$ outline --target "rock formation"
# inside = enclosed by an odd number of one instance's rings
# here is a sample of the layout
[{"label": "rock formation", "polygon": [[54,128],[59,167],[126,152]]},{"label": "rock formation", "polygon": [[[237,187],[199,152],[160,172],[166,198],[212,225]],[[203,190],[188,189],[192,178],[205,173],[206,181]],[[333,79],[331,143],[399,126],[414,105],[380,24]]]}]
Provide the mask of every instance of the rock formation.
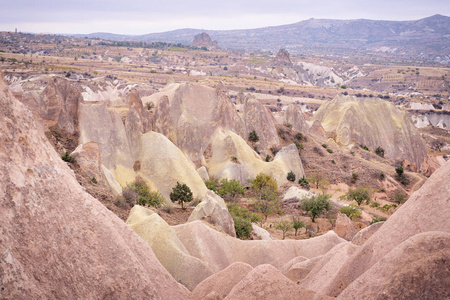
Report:
[{"label": "rock formation", "polygon": [[131,211],[126,223],[144,240],[152,247],[153,251],[161,264],[166,268],[175,279],[183,284],[191,290],[200,282],[204,279],[208,277],[213,273],[210,267],[204,262],[190,254],[171,227],[157,214],[150,210],[141,206],[134,206]]},{"label": "rock formation", "polygon": [[253,268],[249,265],[244,263],[237,262],[232,264],[223,270],[214,274],[201,282],[192,292],[192,300],[215,299],[223,299],[229,294],[233,287],[241,281]]},{"label": "rock formation", "polygon": [[143,126],[137,109],[134,104],[127,114],[124,125],[118,113],[113,109],[109,108],[103,103],[96,103],[88,104],[80,104],[79,122],[80,134],[80,143],[83,144],[92,141],[98,143],[103,165],[112,176],[105,175],[112,180],[111,186],[116,188],[116,192],[121,193],[120,186],[124,187],[135,180],[136,176],[141,176],[150,186],[154,190],[158,190],[169,203],[169,195],[176,182],[185,183],[190,187],[195,198],[203,199],[207,190],[194,166],[177,147],[161,134],[152,131],[142,134]]},{"label": "rock formation", "polygon": [[281,48],[274,59],[273,59],[272,63],[276,65],[291,66],[293,65],[290,59],[290,57],[289,53],[286,49],[282,48]]},{"label": "rock formation", "polygon": [[233,219],[229,213],[226,205],[223,199],[212,191],[208,190],[208,191],[204,199],[198,204],[189,217],[188,222],[207,219],[212,224],[216,226],[224,232],[228,234],[233,237],[237,237],[236,236]]},{"label": "rock formation", "polygon": [[244,123],[236,111],[230,98],[220,89],[215,89],[205,86],[189,83],[181,84],[170,84],[159,93],[153,95],[146,101],[152,101],[157,103],[153,120],[154,130],[163,134],[167,137],[189,157],[193,162],[201,159],[207,147],[214,132],[218,127],[231,130],[241,135],[246,135]]},{"label": "rock formation", "polygon": [[199,47],[197,48],[205,47],[209,49],[209,50],[212,49],[217,48],[218,44],[217,41],[213,41],[207,33],[203,32],[203,33],[195,35],[192,43],[193,47]]},{"label": "rock formation", "polygon": [[337,235],[346,240],[351,241],[356,234],[356,230],[351,220],[347,215],[340,213],[338,213],[334,231],[335,231]]},{"label": "rock formation", "polygon": [[[360,298],[354,285],[361,285],[364,281],[362,275],[371,277],[370,282],[375,282],[379,275],[383,274],[381,282],[390,282],[389,290],[382,290],[386,287],[378,283],[369,290],[378,289],[378,293],[389,292],[392,298],[396,298],[396,290],[403,291],[403,286],[407,286],[407,295],[420,296],[421,291],[429,291],[428,298],[433,299],[444,299],[450,297],[449,292],[438,287],[447,285],[438,278],[448,278],[448,271],[449,267],[448,250],[443,252],[439,249],[447,249],[448,233],[450,233],[450,221],[447,217],[450,199],[447,195],[450,188],[450,164],[448,161],[444,166],[438,169],[421,188],[417,191],[386,221],[360,246],[338,249],[326,254],[326,264],[315,266],[317,274],[335,274],[331,280],[322,281],[323,277],[315,276],[311,272],[302,284],[305,288],[332,296],[344,295],[348,298]],[[417,263],[406,263],[410,260],[405,253],[411,253],[413,260],[417,260]],[[426,278],[436,278],[436,286],[427,280],[421,280]],[[422,248],[422,258],[416,255],[418,248]],[[433,245],[419,246],[432,241],[435,241]],[[414,279],[418,274],[422,274],[419,280]],[[402,253],[403,258],[398,258],[398,253]],[[316,283],[321,281],[320,288]],[[337,264],[330,263],[334,260]],[[380,271],[383,267],[386,271]],[[394,274],[393,270],[398,270]]]},{"label": "rock formation", "polygon": [[293,129],[298,131],[304,133],[308,132],[309,127],[306,122],[302,112],[300,108],[295,104],[290,104],[287,108],[285,112],[285,124],[291,124]]},{"label": "rock formation", "polygon": [[305,289],[290,280],[274,267],[268,264],[258,266],[250,271],[240,282],[235,285],[228,295],[224,299],[230,300],[247,299],[251,300],[266,299],[284,299],[288,300],[301,299],[330,299],[329,297],[320,295]]},{"label": "rock formation", "polygon": [[76,180],[72,172],[55,151],[46,138],[41,127],[27,108],[12,96],[5,83],[0,79],[0,204],[2,211],[0,221],[0,274],[1,298],[10,299],[67,299],[71,298],[88,299],[114,298],[119,299],[187,299],[190,293],[174,280],[158,261],[149,246],[130,229],[116,216],[95,199],[86,193]]},{"label": "rock formation", "polygon": [[410,118],[407,112],[397,109],[392,103],[377,98],[371,99],[358,99],[352,96],[337,95],[333,100],[322,105],[314,115],[314,120],[320,121],[329,137],[334,139],[338,143],[345,146],[353,145],[360,146],[366,146],[373,152],[378,146],[384,149],[385,157],[397,161],[403,161],[405,165],[410,167],[414,170],[419,170],[423,161],[427,155],[426,148],[419,133],[412,123]]},{"label": "rock formation", "polygon": [[230,131],[226,131],[218,130],[211,142],[211,158],[206,161],[211,176],[218,178],[236,179],[242,183],[247,183],[248,179],[254,179],[260,173],[264,173],[273,176],[279,185],[281,185],[287,182],[286,176],[288,172],[292,171],[296,174],[297,178],[301,178],[304,174],[303,167],[296,146],[292,144],[283,148],[279,151],[271,162],[265,162],[260,157],[240,136]]},{"label": "rock formation", "polygon": [[89,178],[94,178],[97,183],[105,187],[109,187],[108,182],[104,174],[102,167],[101,157],[99,149],[98,144],[94,142],[89,142],[85,144],[81,144],[69,155],[74,158],[77,164],[84,173],[86,173]]}]

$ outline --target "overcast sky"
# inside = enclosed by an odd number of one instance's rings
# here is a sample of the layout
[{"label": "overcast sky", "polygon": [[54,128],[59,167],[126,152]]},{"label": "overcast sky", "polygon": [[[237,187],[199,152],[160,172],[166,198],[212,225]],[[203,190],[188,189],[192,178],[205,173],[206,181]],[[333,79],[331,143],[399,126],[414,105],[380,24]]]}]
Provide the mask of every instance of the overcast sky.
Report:
[{"label": "overcast sky", "polygon": [[220,1],[208,0],[166,0],[162,1],[148,0],[39,0],[0,0],[0,31],[13,31],[16,27],[21,32],[46,33],[81,33],[104,32],[123,34],[141,34],[166,31],[184,28],[211,29],[245,29],[294,23],[311,18],[356,19],[362,18],[380,20],[414,20],[437,14],[450,16],[450,0],[341,0],[224,0]]}]

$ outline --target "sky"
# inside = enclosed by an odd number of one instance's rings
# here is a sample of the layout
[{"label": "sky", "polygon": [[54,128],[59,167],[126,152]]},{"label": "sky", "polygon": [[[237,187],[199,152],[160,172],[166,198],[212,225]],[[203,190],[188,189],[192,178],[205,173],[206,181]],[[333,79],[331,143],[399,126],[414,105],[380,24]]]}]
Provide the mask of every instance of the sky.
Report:
[{"label": "sky", "polygon": [[437,14],[450,16],[450,0],[349,0],[227,0],[218,1],[210,0],[166,0],[162,1],[148,0],[17,0],[0,0],[0,31],[14,31],[16,27],[20,32],[83,34],[97,32],[105,32],[134,35],[167,31],[184,28],[208,29],[213,30],[245,29],[289,24],[312,18],[345,19],[402,20],[415,20]]}]

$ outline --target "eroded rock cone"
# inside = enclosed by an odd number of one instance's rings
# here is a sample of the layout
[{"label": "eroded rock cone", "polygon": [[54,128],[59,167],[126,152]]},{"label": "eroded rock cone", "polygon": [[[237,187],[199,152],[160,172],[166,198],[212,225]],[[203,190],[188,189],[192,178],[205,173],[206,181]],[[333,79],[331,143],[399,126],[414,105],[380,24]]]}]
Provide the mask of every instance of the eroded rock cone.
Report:
[{"label": "eroded rock cone", "polygon": [[30,111],[14,98],[5,83],[0,78],[0,205],[1,209],[0,226],[1,230],[0,239],[0,297],[6,299],[157,299],[187,299],[190,293],[182,286],[176,282],[158,261],[149,246],[130,229],[116,216],[95,199],[86,193],[76,180],[73,173],[57,154],[46,138]]}]

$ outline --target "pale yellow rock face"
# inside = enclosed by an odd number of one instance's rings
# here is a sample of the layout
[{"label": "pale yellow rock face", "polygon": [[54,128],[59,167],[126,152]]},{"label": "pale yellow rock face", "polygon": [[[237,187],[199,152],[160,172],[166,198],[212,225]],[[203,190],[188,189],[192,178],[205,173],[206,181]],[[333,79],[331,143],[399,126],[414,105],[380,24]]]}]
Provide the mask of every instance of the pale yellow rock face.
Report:
[{"label": "pale yellow rock face", "polygon": [[132,229],[145,241],[150,245],[159,261],[170,273],[175,279],[185,285],[188,289],[192,290],[199,283],[204,279],[212,275],[212,271],[208,265],[199,259],[190,255],[171,227],[157,214],[150,210],[144,207],[136,205],[132,209],[126,223]]},{"label": "pale yellow rock face", "polygon": [[420,169],[421,165],[427,154],[425,145],[406,111],[403,111],[397,108],[391,103],[377,98],[371,99],[358,99],[352,96],[337,95],[333,100],[322,105],[314,115],[314,120],[320,121],[328,136],[332,138],[338,143],[345,146],[354,145],[366,145],[372,152],[379,146],[384,149],[386,157],[392,160],[403,161],[414,170]]},{"label": "pale yellow rock face", "polygon": [[278,184],[281,185],[287,182],[286,176],[288,172],[293,171],[298,179],[304,175],[303,167],[296,146],[292,145],[282,148],[271,162],[265,162],[260,157],[240,136],[230,131],[218,130],[212,141],[212,157],[207,163],[210,175],[216,178],[220,178],[235,179],[245,183],[250,179],[254,179],[259,173],[264,173],[272,176],[276,179]]},{"label": "pale yellow rock face", "polygon": [[196,170],[194,165],[189,161],[180,149],[179,149],[162,134],[154,132],[149,132],[141,136],[141,146],[139,160],[141,163],[141,169],[136,173],[153,184],[158,190],[165,197],[166,201],[170,201],[170,192],[177,182],[184,183],[190,187],[194,198],[201,199],[206,195],[207,189],[202,179]]},{"label": "pale yellow rock face", "polygon": [[[177,182],[188,184],[192,191],[194,198],[202,199],[206,195],[207,189],[194,166],[176,146],[161,134],[151,131],[144,134],[141,133],[142,128],[140,119],[134,106],[129,111],[124,125],[118,113],[114,110],[107,108],[105,104],[81,104],[79,117],[80,137],[80,144],[92,141],[98,143],[103,166],[110,171],[105,173],[109,183],[115,191],[121,192],[116,182],[123,187],[134,181],[138,174],[145,179],[152,189],[161,192],[168,203],[170,200],[170,192]],[[141,168],[134,169],[137,164]]]}]

